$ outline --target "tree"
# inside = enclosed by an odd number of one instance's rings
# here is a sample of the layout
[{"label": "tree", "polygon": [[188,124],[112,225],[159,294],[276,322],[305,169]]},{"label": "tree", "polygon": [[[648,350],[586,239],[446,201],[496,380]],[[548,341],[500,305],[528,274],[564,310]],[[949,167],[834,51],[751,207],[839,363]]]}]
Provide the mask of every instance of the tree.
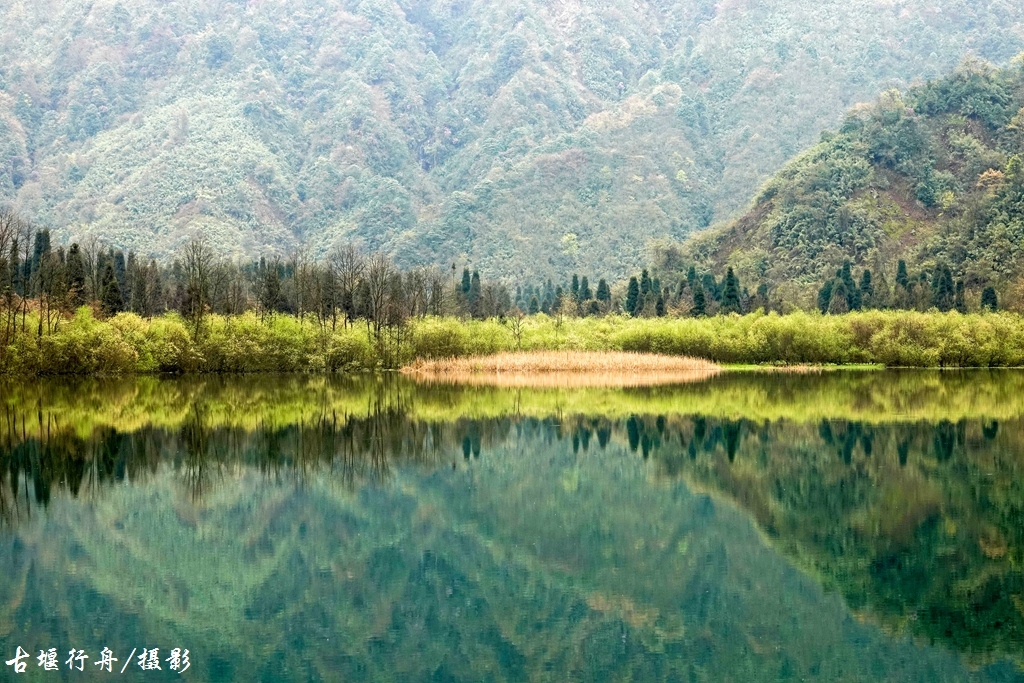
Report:
[{"label": "tree", "polygon": [[264,263],[261,275],[262,285],[259,300],[260,305],[264,314],[277,312],[281,296],[281,282],[280,275],[281,263],[277,258],[268,263]]},{"label": "tree", "polygon": [[706,299],[704,290],[702,284],[698,282],[695,285],[693,289],[693,304],[690,313],[693,317],[702,317],[706,315]]},{"label": "tree", "polygon": [[120,287],[117,281],[115,271],[112,263],[108,262],[105,267],[102,279],[102,290],[101,307],[104,314],[108,316],[112,316],[123,310],[124,304],[123,298]]},{"label": "tree", "polygon": [[939,264],[936,269],[933,275],[932,288],[932,305],[943,312],[947,312],[952,309],[954,304],[955,288],[951,272],[948,266],[944,264]]},{"label": "tree", "polygon": [[728,267],[725,280],[722,297],[722,311],[726,313],[742,313],[742,308],[740,300],[739,282],[732,267]]},{"label": "tree", "polygon": [[647,269],[643,269],[641,275],[639,284],[640,290],[640,294],[644,296],[651,291],[652,283]]},{"label": "tree", "polygon": [[640,299],[640,288],[636,277],[634,276],[630,278],[628,285],[626,300],[626,312],[635,316],[638,302]]},{"label": "tree", "polygon": [[478,271],[474,271],[472,275],[470,287],[467,298],[469,304],[470,314],[474,317],[481,317],[480,297],[482,292],[480,275]]},{"label": "tree", "polygon": [[596,293],[596,299],[600,302],[607,304],[611,302],[611,293],[606,281],[602,277],[599,281]]},{"label": "tree", "polygon": [[845,282],[840,278],[833,289],[832,296],[828,309],[828,313],[833,314],[843,314],[849,312],[849,300]]},{"label": "tree", "polygon": [[151,259],[146,271],[146,289],[148,298],[147,309],[151,315],[156,315],[165,312],[167,307],[163,281],[159,268],[155,260]]},{"label": "tree", "polygon": [[580,300],[580,281],[578,275],[574,273],[572,276],[570,289],[573,298],[578,301]]},{"label": "tree", "polygon": [[860,293],[852,277],[851,265],[849,260],[846,260],[837,276],[843,283],[847,298],[847,311],[860,310],[861,304]]},{"label": "tree", "polygon": [[657,298],[655,305],[655,312],[658,317],[664,317],[666,314],[666,306],[665,301],[663,296],[659,295]]},{"label": "tree", "polygon": [[579,301],[589,301],[593,296],[587,276],[583,276],[580,283],[579,292]]},{"label": "tree", "polygon": [[769,298],[769,285],[763,281],[758,287],[755,294],[756,300],[755,307],[768,311],[770,307]]},{"label": "tree", "polygon": [[897,272],[895,280],[896,285],[903,287],[905,289],[909,289],[909,278],[906,263],[904,260],[900,259],[897,266]]},{"label": "tree", "polygon": [[534,315],[540,312],[540,304],[536,295],[535,295],[530,298],[528,311],[530,315]]},{"label": "tree", "polygon": [[115,251],[111,250],[110,258],[113,260],[114,273],[122,292],[126,292],[127,282],[127,270],[125,256],[122,250]]},{"label": "tree", "polygon": [[964,285],[963,280],[957,280],[955,287],[954,306],[957,311],[962,314],[968,313],[965,299]]},{"label": "tree", "polygon": [[[336,275],[338,287],[339,306],[344,313],[346,325],[354,320],[355,316],[354,300],[356,288],[365,271],[365,260],[354,243],[336,244],[329,257],[330,266]],[[432,294],[436,294],[438,298],[433,303],[437,309],[435,313],[440,314],[442,306],[443,277],[441,271],[432,273]],[[434,286],[439,286],[435,293]]]},{"label": "tree", "polygon": [[709,296],[716,301],[720,301],[721,295],[719,286],[713,274],[709,272],[703,275],[701,279],[701,285],[705,292],[705,296]]},{"label": "tree", "polygon": [[131,283],[129,299],[131,311],[142,316],[146,316],[150,315],[148,307],[149,298],[147,290],[147,283],[146,274],[144,270],[140,268],[133,258],[132,268],[129,271],[129,282]]},{"label": "tree", "polygon": [[817,304],[820,311],[823,314],[827,313],[829,309],[829,305],[831,301],[834,284],[834,281],[830,279],[824,283],[818,293]]},{"label": "tree", "polygon": [[192,327],[194,339],[198,339],[202,331],[202,325],[209,308],[210,278],[214,263],[214,254],[204,238],[194,239],[185,247],[182,262],[185,288],[181,311]]},{"label": "tree", "polygon": [[998,309],[998,298],[995,289],[991,286],[987,286],[983,291],[981,301],[982,310],[986,310],[994,312]]},{"label": "tree", "polygon": [[874,291],[871,272],[869,269],[865,268],[862,274],[861,280],[859,288],[861,308],[870,308],[874,307]]},{"label": "tree", "polygon": [[69,290],[69,300],[74,309],[85,303],[86,276],[84,263],[79,245],[74,242],[70,247],[66,259],[66,267],[67,279]]}]

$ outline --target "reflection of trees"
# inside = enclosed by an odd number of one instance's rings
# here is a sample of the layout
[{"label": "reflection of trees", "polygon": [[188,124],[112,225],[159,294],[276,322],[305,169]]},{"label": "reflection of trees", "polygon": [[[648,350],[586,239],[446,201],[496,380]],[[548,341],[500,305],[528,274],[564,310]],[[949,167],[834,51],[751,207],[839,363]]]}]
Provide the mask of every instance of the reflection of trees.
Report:
[{"label": "reflection of trees", "polygon": [[636,416],[623,425],[630,448],[647,456],[648,445],[663,473],[724,492],[749,511],[785,552],[814,574],[840,590],[853,609],[866,611],[894,629],[923,635],[970,654],[1018,654],[1024,644],[1024,585],[1024,529],[1019,521],[1024,518],[1024,425],[978,421],[870,425],[848,420],[824,420],[814,427],[784,422],[759,425],[743,420],[715,420],[702,417],[666,419]]},{"label": "reflection of trees", "polygon": [[[740,680],[756,666],[773,674],[785,667],[799,677],[824,661],[861,674],[870,666],[914,668],[919,660],[857,625],[806,586],[795,590],[791,571],[762,545],[747,520],[681,485],[650,486],[649,473],[662,466],[751,502],[765,488],[740,478],[744,467],[793,483],[803,453],[826,475],[847,476],[864,462],[862,425],[849,465],[841,455],[851,425],[831,422],[832,445],[821,439],[817,422],[805,428],[712,418],[634,416],[619,420],[568,415],[426,422],[410,418],[391,401],[354,416],[323,414],[300,424],[263,423],[251,431],[211,427],[202,405],[180,429],[93,433],[86,440],[109,460],[104,476],[148,484],[120,489],[89,509],[56,521],[45,537],[31,537],[40,556],[49,542],[59,543],[46,598],[60,603],[67,622],[87,622],[91,607],[75,593],[116,596],[112,613],[143,600],[149,630],[175,629],[204,642],[204,657],[194,664],[201,679],[216,680],[207,668],[230,661],[235,680],[336,678],[358,680],[371,670],[401,681],[425,675],[451,680],[649,680],[652,661],[662,668],[661,680]],[[787,525],[795,516],[811,532],[834,533],[819,517],[828,489],[794,494],[790,517],[769,506],[757,513],[759,521],[773,514],[779,537],[806,540]],[[176,487],[190,476],[204,483],[205,511],[200,520],[177,508]],[[914,433],[907,468],[931,466],[933,432]],[[871,462],[892,459],[895,446],[885,430],[873,430]],[[75,562],[84,584],[72,584],[62,570]],[[872,639],[867,664],[857,638]],[[331,636],[328,649],[314,644],[315,635]],[[839,512],[859,509],[855,495]],[[29,621],[21,612],[10,619],[20,626]],[[830,627],[843,620],[839,637]],[[386,476],[394,486],[376,486]]]},{"label": "reflection of trees", "polygon": [[[47,505],[56,489],[77,497],[82,490],[99,491],[107,484],[123,481],[140,482],[162,465],[173,468],[193,502],[200,502],[230,467],[251,467],[271,478],[291,477],[300,480],[323,474],[349,487],[388,479],[393,462],[434,464],[461,451],[479,457],[485,444],[507,437],[512,420],[460,420],[450,423],[424,422],[410,418],[399,400],[382,392],[374,396],[361,416],[343,415],[326,410],[306,422],[280,425],[264,420],[252,430],[229,427],[209,427],[209,409],[199,400],[190,407],[188,417],[175,429],[142,428],[128,434],[101,427],[85,438],[69,430],[38,430],[6,429],[0,439],[0,513],[4,522],[14,522],[20,514],[29,514],[33,505]],[[12,415],[8,407],[7,425],[21,424],[26,414]]]},{"label": "reflection of trees", "polygon": [[[823,581],[840,589],[850,607],[870,614],[893,629],[934,638],[963,652],[1015,652],[1024,640],[1021,612],[1024,535],[1024,466],[1020,461],[1024,428],[1019,421],[957,418],[894,423],[844,418],[816,419],[804,422],[645,414],[642,405],[674,390],[621,392],[638,409],[612,418],[566,414],[558,403],[536,417],[513,412],[497,418],[468,417],[466,395],[491,397],[485,390],[434,388],[417,393],[401,382],[383,379],[371,390],[343,383],[303,389],[302,414],[265,408],[252,424],[225,413],[225,405],[248,405],[242,400],[209,399],[259,389],[263,384],[210,379],[200,388],[182,383],[170,401],[175,418],[158,427],[156,418],[123,421],[124,428],[73,425],[37,404],[4,404],[0,416],[0,514],[7,523],[19,523],[57,496],[102,496],[114,482],[142,482],[167,467],[194,504],[204,500],[227,479],[252,470],[269,480],[288,479],[301,483],[324,480],[352,489],[394,478],[401,468],[488,464],[488,451],[512,438],[539,448],[565,441],[576,456],[612,445],[647,459],[664,475],[727,494],[745,508],[784,553]],[[569,474],[557,484],[567,490],[581,486],[578,476]],[[338,386],[360,389],[353,398],[337,401]],[[436,411],[433,419],[416,417],[426,401]],[[815,396],[827,395],[821,378],[811,378]],[[756,391],[756,381],[743,379],[740,390]],[[676,545],[684,541],[667,533],[662,540]],[[787,378],[778,385],[792,388],[798,384]],[[914,393],[907,402],[927,400]]]}]

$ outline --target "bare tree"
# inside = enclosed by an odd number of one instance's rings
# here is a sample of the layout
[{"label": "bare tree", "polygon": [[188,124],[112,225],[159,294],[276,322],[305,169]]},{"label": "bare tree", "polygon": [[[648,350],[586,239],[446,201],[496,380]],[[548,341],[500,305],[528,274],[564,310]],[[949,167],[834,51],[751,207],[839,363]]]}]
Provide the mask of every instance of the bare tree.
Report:
[{"label": "bare tree", "polygon": [[306,248],[300,248],[292,253],[288,262],[292,272],[293,300],[295,311],[301,326],[306,313],[310,310],[312,301],[313,273],[313,264]]},{"label": "bare tree", "polygon": [[80,242],[80,248],[85,269],[87,292],[83,293],[89,301],[95,301],[100,299],[102,274],[99,268],[99,254],[106,249],[95,235],[91,235]]},{"label": "bare tree", "polygon": [[447,274],[437,267],[429,268],[427,273],[428,299],[428,310],[431,315],[439,316],[444,315],[446,306],[448,302],[447,291]]},{"label": "bare tree", "polygon": [[210,295],[211,275],[214,268],[214,255],[205,238],[201,237],[192,241],[185,247],[182,257],[182,263],[185,279],[185,297],[183,303],[183,312],[192,327],[194,338],[198,340],[201,334],[203,323],[210,307]]},{"label": "bare tree", "polygon": [[371,255],[367,263],[365,280],[368,290],[367,312],[368,320],[368,325],[372,325],[374,337],[379,341],[381,337],[381,332],[386,319],[386,307],[392,274],[394,269],[388,257],[378,252]]},{"label": "bare tree", "polygon": [[4,318],[2,331],[3,335],[0,339],[0,356],[4,354],[15,332],[16,321],[15,304],[17,296],[15,287],[17,252],[17,240],[20,229],[18,216],[10,209],[0,209],[0,301],[2,301]]},{"label": "bare tree", "polygon": [[328,259],[329,266],[335,274],[340,308],[344,311],[346,325],[355,319],[355,293],[360,281],[363,277],[367,266],[366,260],[354,243],[343,243],[335,246],[330,253]]}]

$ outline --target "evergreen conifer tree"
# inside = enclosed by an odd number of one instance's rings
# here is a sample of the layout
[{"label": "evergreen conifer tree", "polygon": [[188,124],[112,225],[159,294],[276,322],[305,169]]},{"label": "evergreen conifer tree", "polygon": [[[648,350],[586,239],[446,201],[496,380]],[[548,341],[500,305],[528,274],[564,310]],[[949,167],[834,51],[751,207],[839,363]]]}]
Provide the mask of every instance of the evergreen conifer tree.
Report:
[{"label": "evergreen conifer tree", "polygon": [[706,296],[702,284],[698,282],[695,285],[693,289],[693,306],[691,309],[691,315],[695,317],[702,317],[706,315]]},{"label": "evergreen conifer tree", "polygon": [[127,270],[125,256],[122,250],[118,250],[115,252],[111,251],[111,259],[113,263],[113,271],[119,287],[122,293],[126,291],[127,283]]},{"label": "evergreen conifer tree", "polygon": [[933,276],[932,287],[932,305],[944,313],[951,310],[954,304],[955,288],[953,281],[951,272],[948,266],[944,264],[940,264],[936,269]]},{"label": "evergreen conifer tree", "polygon": [[820,311],[823,314],[828,312],[830,303],[832,298],[832,293],[834,286],[834,281],[830,279],[825,282],[818,293],[817,304]]},{"label": "evergreen conifer tree", "polygon": [[845,281],[841,277],[833,288],[831,300],[828,309],[828,313],[833,314],[843,314],[849,312],[849,299]]},{"label": "evergreen conifer tree", "polygon": [[712,273],[705,273],[701,279],[701,284],[707,298],[709,296],[715,300],[719,301],[721,297],[720,289],[716,280]]},{"label": "evergreen conifer tree", "polygon": [[906,263],[903,259],[898,261],[896,278],[895,281],[898,286],[901,286],[905,289],[909,289],[909,278]]},{"label": "evergreen conifer tree", "polygon": [[162,278],[159,269],[155,260],[151,259],[146,272],[148,302],[147,303],[147,309],[150,315],[158,315],[166,310],[166,303],[164,295],[164,290]]},{"label": "evergreen conifer tree", "polygon": [[998,298],[995,289],[991,286],[987,286],[983,291],[981,299],[981,303],[982,309],[994,312],[998,309]]},{"label": "evergreen conifer tree", "polygon": [[869,269],[865,268],[862,273],[859,290],[860,294],[860,303],[862,308],[874,308],[874,290],[871,272]]},{"label": "evergreen conifer tree", "polygon": [[640,294],[644,296],[651,291],[651,287],[652,283],[647,269],[643,269],[641,274],[640,283],[639,281],[640,289]]},{"label": "evergreen conifer tree", "polygon": [[86,278],[84,261],[82,257],[79,245],[74,242],[69,248],[66,260],[66,268],[70,299],[71,305],[76,308],[85,303],[85,294]]},{"label": "evergreen conifer tree", "polygon": [[843,282],[847,298],[847,311],[859,310],[861,304],[860,297],[860,293],[852,277],[851,265],[849,260],[846,260],[838,276]]},{"label": "evergreen conifer tree", "polygon": [[599,281],[596,293],[596,299],[601,302],[605,303],[610,302],[611,298],[610,290],[604,278],[599,280]]},{"label": "evergreen conifer tree", "polygon": [[758,287],[756,291],[756,296],[757,300],[756,305],[757,308],[763,308],[766,312],[769,308],[769,303],[768,299],[769,293],[768,283],[762,282]]},{"label": "evergreen conifer tree", "polygon": [[104,271],[102,282],[102,291],[101,306],[103,313],[109,316],[114,315],[123,310],[124,303],[120,287],[117,281],[115,271],[113,265],[108,263]]},{"label": "evergreen conifer tree", "polygon": [[955,284],[954,306],[957,311],[962,314],[968,313],[967,312],[965,297],[964,284],[962,280],[957,280]]},{"label": "evergreen conifer tree", "polygon": [[634,276],[629,279],[625,305],[627,313],[634,315],[637,308],[637,304],[640,299],[640,288],[636,277]]},{"label": "evergreen conifer tree", "polygon": [[129,271],[130,294],[128,298],[130,311],[143,316],[149,316],[148,305],[149,299],[147,289],[146,276],[145,271],[133,262],[133,267]]},{"label": "evergreen conifer tree", "polygon": [[587,276],[583,276],[580,283],[579,292],[579,301],[585,301],[590,300],[593,296],[589,283]]},{"label": "evergreen conifer tree", "polygon": [[[138,273],[138,263],[134,251],[129,251],[126,264],[126,270],[125,287],[123,291],[123,295],[126,302],[131,302],[135,299],[133,290]],[[134,307],[129,307],[134,311]]]},{"label": "evergreen conifer tree", "polygon": [[739,282],[732,267],[728,267],[724,283],[722,298],[722,311],[726,313],[742,313],[742,308],[740,298]]}]

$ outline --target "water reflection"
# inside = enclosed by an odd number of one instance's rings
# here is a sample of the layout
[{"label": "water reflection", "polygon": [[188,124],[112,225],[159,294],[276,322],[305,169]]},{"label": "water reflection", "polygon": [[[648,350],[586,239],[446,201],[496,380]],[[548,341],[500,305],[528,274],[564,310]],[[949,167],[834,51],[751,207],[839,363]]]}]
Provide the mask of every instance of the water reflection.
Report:
[{"label": "water reflection", "polygon": [[5,649],[86,646],[131,650],[140,636],[166,643],[197,642],[196,675],[203,680],[377,680],[382,676],[406,680],[1004,680],[1018,678],[1024,637],[1021,448],[1024,430],[1016,373],[793,376],[730,376],[699,386],[643,390],[517,391],[416,386],[399,379],[276,378],[113,382],[8,388],[0,435],[0,596],[0,643]]}]

